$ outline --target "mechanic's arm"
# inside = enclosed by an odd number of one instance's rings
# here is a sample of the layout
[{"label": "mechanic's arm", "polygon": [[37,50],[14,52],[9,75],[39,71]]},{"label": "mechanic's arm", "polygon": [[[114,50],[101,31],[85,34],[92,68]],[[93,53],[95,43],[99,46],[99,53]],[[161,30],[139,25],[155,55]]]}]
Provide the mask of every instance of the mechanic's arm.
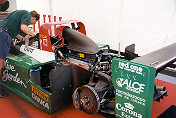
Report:
[{"label": "mechanic's arm", "polygon": [[22,41],[23,41],[23,39],[24,37],[19,34],[15,37],[18,39]]},{"label": "mechanic's arm", "polygon": [[30,30],[28,26],[24,24],[21,24],[21,30],[25,33],[29,35],[34,36],[36,35],[36,33]]},{"label": "mechanic's arm", "polygon": [[28,41],[30,36],[28,35],[27,35],[24,37],[19,34],[15,37],[18,39],[22,41]]}]

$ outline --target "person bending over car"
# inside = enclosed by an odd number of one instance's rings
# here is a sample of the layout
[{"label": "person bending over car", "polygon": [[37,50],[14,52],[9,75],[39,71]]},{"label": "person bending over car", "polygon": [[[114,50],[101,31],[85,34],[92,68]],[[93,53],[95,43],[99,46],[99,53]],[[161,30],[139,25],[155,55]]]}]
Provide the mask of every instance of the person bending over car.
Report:
[{"label": "person bending over car", "polygon": [[[2,75],[2,70],[4,62],[8,53],[9,53],[10,47],[12,41],[12,37],[13,38],[17,37],[16,38],[22,41],[28,40],[30,36],[35,36],[36,34],[36,33],[30,30],[28,26],[29,25],[31,24],[32,25],[36,23],[39,20],[40,16],[36,11],[33,11],[29,12],[25,10],[16,10],[9,14],[0,24],[0,80]],[[0,97],[5,97],[6,95],[4,91],[4,87],[0,84]],[[22,33],[22,32],[28,35],[24,36],[26,37],[21,36],[20,33]]]}]

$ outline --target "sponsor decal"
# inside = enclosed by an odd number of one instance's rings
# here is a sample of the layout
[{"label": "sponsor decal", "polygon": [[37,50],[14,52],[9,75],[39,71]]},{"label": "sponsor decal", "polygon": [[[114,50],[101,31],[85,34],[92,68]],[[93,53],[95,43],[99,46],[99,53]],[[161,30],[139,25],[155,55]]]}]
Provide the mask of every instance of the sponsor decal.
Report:
[{"label": "sponsor decal", "polygon": [[30,46],[25,46],[24,49],[24,51],[26,51],[30,53],[34,53],[33,52],[34,49],[29,47]]},{"label": "sponsor decal", "polygon": [[28,46],[27,48],[25,45],[23,45],[20,47],[20,51],[33,58],[40,62],[40,63],[44,63],[55,60],[54,53],[52,52],[50,52],[38,49]]},{"label": "sponsor decal", "polygon": [[143,84],[138,83],[140,82],[134,81],[134,82],[128,79],[118,78],[117,77],[116,82],[117,86],[121,88],[121,87],[125,86],[126,89],[133,92],[140,94],[140,93],[145,91],[144,90],[145,85]]},{"label": "sponsor decal", "polygon": [[131,101],[141,105],[144,106],[145,106],[145,99],[132,94],[131,93],[122,91],[118,89],[116,89],[116,95],[120,97],[124,97],[126,99],[132,100]]},{"label": "sponsor decal", "polygon": [[31,85],[32,91],[33,93],[37,95],[42,99],[48,102],[49,102],[49,95],[45,93],[33,85]]},{"label": "sponsor decal", "polygon": [[40,34],[40,38],[47,38],[47,35]]},{"label": "sponsor decal", "polygon": [[119,111],[121,111],[121,117],[126,118],[134,118],[132,117],[142,118],[142,115],[134,110],[134,106],[132,104],[128,103],[124,103],[124,105],[122,105],[119,103],[116,104],[116,109]]},{"label": "sponsor decal", "polygon": [[36,95],[33,93],[32,94],[32,98],[35,100],[44,107],[48,109],[49,109],[49,104]]},{"label": "sponsor decal", "polygon": [[142,67],[134,66],[136,65],[129,64],[129,62],[125,63],[123,62],[119,62],[119,66],[118,64],[119,68],[132,72],[142,75],[143,70]]},{"label": "sponsor decal", "polygon": [[2,81],[7,81],[7,80],[15,82],[25,87],[26,89],[27,87],[24,83],[18,76],[20,74],[16,73],[15,75],[10,74],[9,71],[11,71],[15,72],[16,71],[14,66],[10,64],[9,64],[8,60],[6,60],[5,67],[6,68],[3,72]]},{"label": "sponsor decal", "polygon": [[33,85],[31,85],[31,88],[33,93],[32,94],[32,98],[35,100],[44,107],[48,109],[49,109],[49,103],[48,105],[49,99],[49,95],[45,93]]},{"label": "sponsor decal", "polygon": [[43,44],[44,46],[48,46],[48,44],[47,39],[43,39]]},{"label": "sponsor decal", "polygon": [[8,59],[5,61],[5,66],[6,70],[15,71],[15,67],[13,65],[9,64]]},{"label": "sponsor decal", "polygon": [[80,58],[85,58],[85,55],[82,53],[80,53],[78,54]]}]

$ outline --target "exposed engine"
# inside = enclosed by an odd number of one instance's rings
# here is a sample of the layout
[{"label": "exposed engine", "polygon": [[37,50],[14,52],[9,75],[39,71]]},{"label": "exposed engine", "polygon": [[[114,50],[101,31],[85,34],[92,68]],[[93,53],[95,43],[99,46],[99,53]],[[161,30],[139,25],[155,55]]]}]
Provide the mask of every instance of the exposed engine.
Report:
[{"label": "exposed engine", "polygon": [[[124,53],[120,52],[120,56],[118,51],[105,49],[101,49],[98,45],[85,35],[72,29],[66,26],[63,30],[63,37],[65,40],[66,44],[64,48],[62,49],[57,49],[55,53],[56,53],[58,62],[63,60],[70,64],[73,64],[80,67],[85,69],[86,71],[91,73],[89,80],[85,85],[79,85],[74,91],[73,96],[72,94],[73,102],[73,103],[76,109],[82,110],[88,113],[93,114],[91,113],[96,113],[100,110],[105,113],[114,114],[115,94],[115,90],[113,86],[111,77],[112,71],[112,58],[115,57],[121,58],[127,60],[131,60],[137,57],[138,57],[138,55],[134,53],[134,44],[131,45],[126,48]],[[154,100],[159,100],[161,96],[166,95],[168,95],[163,93],[163,94],[158,93],[158,91],[155,86]],[[82,75],[80,76],[84,76],[86,75]],[[159,98],[158,96],[160,94]]]},{"label": "exposed engine", "polygon": [[[71,80],[73,80],[74,85],[74,91],[72,96],[73,102],[75,108],[91,114],[96,113],[100,110],[105,113],[114,114],[115,98],[115,91],[114,87],[112,83],[112,60],[114,57],[121,58],[127,60],[132,60],[137,57],[140,57],[134,53],[134,44],[131,45],[125,48],[125,52],[118,51],[109,49],[106,45],[102,48],[84,34],[77,31],[78,28],[71,29],[70,27],[64,27],[62,32],[62,36],[52,36],[42,38],[44,39],[50,39],[51,43],[51,48],[45,47],[46,48],[40,46],[41,43],[39,39],[40,36],[38,35],[30,39],[29,44],[31,46],[40,49],[52,51],[52,49],[56,49],[54,51],[55,55],[56,63],[52,64],[49,71],[48,71],[46,67],[47,73],[47,77],[42,77],[47,79],[41,80],[46,83],[38,83],[39,80],[34,79],[35,83],[42,86],[46,90],[50,91],[54,93],[59,89],[58,85],[62,86],[61,85],[61,80],[67,87],[67,83],[72,86]],[[162,97],[168,95],[164,87],[160,87],[154,86],[153,100],[159,101]],[[79,73],[79,77],[76,77],[77,73],[73,72],[73,67],[66,65],[74,65],[83,69]],[[59,93],[55,95],[57,96],[53,96],[54,101],[58,101],[54,99],[56,98],[63,99]],[[70,95],[72,92],[72,87],[66,91]],[[58,48],[53,48],[59,45],[63,45]],[[73,73],[69,77],[65,77],[71,73]],[[65,66],[59,66],[63,64]],[[57,81],[59,77],[60,81]],[[67,79],[64,80],[64,78],[69,78]],[[62,88],[66,88],[65,86]]]}]

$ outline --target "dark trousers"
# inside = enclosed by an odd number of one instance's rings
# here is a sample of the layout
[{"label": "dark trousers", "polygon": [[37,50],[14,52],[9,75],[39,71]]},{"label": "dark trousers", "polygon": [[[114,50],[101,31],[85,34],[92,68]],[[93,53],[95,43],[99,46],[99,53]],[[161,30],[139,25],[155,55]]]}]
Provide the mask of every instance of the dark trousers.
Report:
[{"label": "dark trousers", "polygon": [[1,83],[0,86],[0,95],[4,96],[5,94],[6,96],[5,88]]},{"label": "dark trousers", "polygon": [[[4,60],[6,59],[7,54],[8,54],[10,49],[10,45],[12,40],[11,36],[9,35],[7,31],[4,31],[6,30],[0,27],[0,58]],[[5,97],[6,95],[5,91],[5,87],[4,86],[0,84],[0,97]],[[4,65],[0,63],[1,64],[0,67],[2,67]],[[0,72],[0,80],[1,78],[1,73],[3,72]],[[0,69],[1,70],[3,68]]]},{"label": "dark trousers", "polygon": [[0,27],[0,59],[1,57],[4,61],[6,57],[9,52],[10,48],[10,47],[12,40],[11,36],[9,35],[7,31],[6,31]]}]

